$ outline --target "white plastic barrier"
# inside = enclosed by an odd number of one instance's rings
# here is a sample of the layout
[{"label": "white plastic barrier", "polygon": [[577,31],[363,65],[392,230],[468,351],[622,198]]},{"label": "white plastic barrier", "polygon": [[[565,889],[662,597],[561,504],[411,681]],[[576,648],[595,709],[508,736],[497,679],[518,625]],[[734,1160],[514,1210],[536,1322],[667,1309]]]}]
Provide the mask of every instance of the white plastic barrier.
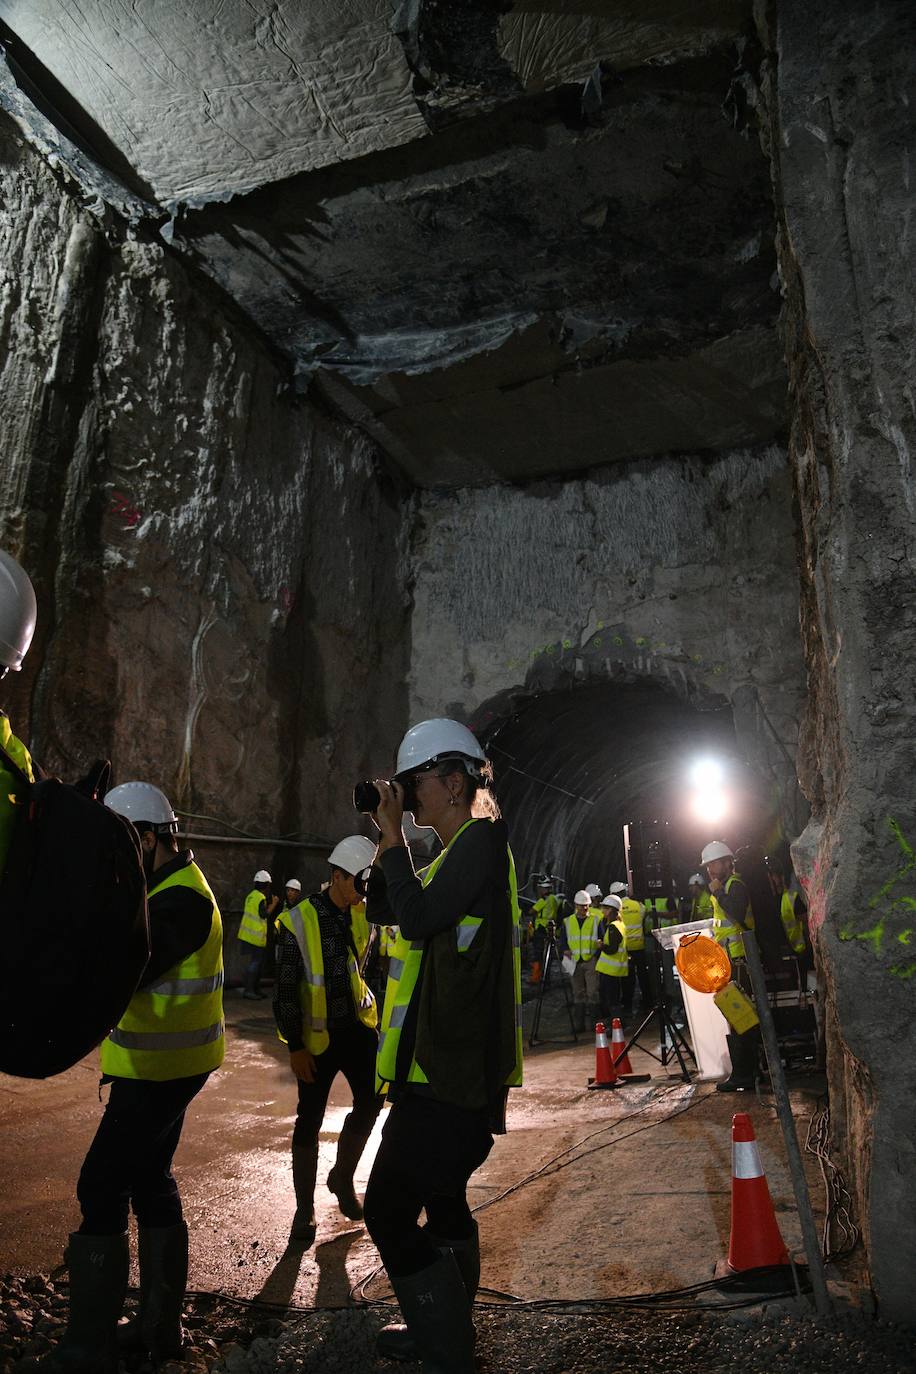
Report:
[{"label": "white plastic barrier", "polygon": [[[689,987],[684,978],[679,979],[686,1011],[692,1044],[698,1067],[697,1079],[701,1081],[717,1080],[726,1077],[730,1071],[731,1063],[726,1040],[729,1025],[715,1005],[712,994],[698,992]],[[699,932],[703,938],[711,938],[712,919],[672,926],[651,932],[663,947],[677,950],[683,935]]]}]

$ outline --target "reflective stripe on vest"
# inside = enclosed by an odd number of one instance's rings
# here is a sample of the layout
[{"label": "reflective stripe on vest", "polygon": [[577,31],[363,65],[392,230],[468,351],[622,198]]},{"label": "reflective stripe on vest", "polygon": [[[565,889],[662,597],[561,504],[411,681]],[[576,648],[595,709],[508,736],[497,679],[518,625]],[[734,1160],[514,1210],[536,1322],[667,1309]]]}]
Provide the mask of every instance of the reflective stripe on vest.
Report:
[{"label": "reflective stripe on vest", "polygon": [[267,937],[267,920],[259,915],[261,906],[265,899],[265,895],[255,889],[248,894],[245,900],[243,916],[240,925],[238,935],[239,940],[261,948],[266,947]]},{"label": "reflective stripe on vest", "polygon": [[626,945],[628,951],[638,951],[645,948],[645,939],[643,927],[643,912],[640,903],[631,898],[623,898],[620,916],[624,923],[626,931]]},{"label": "reflective stripe on vest", "polygon": [[186,887],[209,900],[212,906],[210,931],[204,945],[164,973],[154,984],[136,991],[118,1025],[101,1044],[101,1071],[115,1077],[160,1081],[178,1079],[212,1071],[222,1063],[224,1055],[222,932],[222,924],[216,900],[201,870],[192,861],[151,889],[147,897],[152,905],[157,894],[173,887]]},{"label": "reflective stripe on vest", "polygon": [[[327,1022],[327,997],[318,912],[309,899],[303,899],[300,903],[280,915],[277,922],[294,935],[303,961],[303,973],[298,986],[299,1003],[301,1008],[304,1047],[315,1056],[326,1050],[330,1041]],[[353,951],[348,949],[347,964],[352,1002],[358,1019],[365,1025],[374,1028],[378,1021],[375,999],[360,973]],[[278,1030],[279,1039],[284,1039]]]},{"label": "reflective stripe on vest", "polygon": [[[742,935],[744,930],[735,924],[718,902],[715,894],[710,894],[714,916],[713,937],[726,948],[730,958],[742,958],[746,955]],[[743,920],[747,929],[754,930],[754,919],[748,897]],[[740,880],[738,875],[733,872],[725,882],[725,892],[728,893],[735,882]]]},{"label": "reflective stripe on vest", "polygon": [[780,915],[786,937],[791,948],[797,954],[804,954],[805,944],[803,929],[800,919],[796,914],[792,896],[787,890],[781,894]]},{"label": "reflective stripe on vest", "polygon": [[626,928],[624,922],[618,918],[609,923],[620,932],[621,941],[616,952],[612,952],[603,945],[596,964],[596,971],[601,974],[617,977],[626,977],[628,970],[628,952],[626,946]]},{"label": "reflective stripe on vest", "polygon": [[574,961],[588,961],[593,957],[599,946],[598,933],[599,920],[591,910],[581,922],[575,914],[566,918],[565,923],[567,945]]},{"label": "reflective stripe on vest", "polygon": [[[396,1081],[400,1038],[413,995],[418,985],[425,948],[425,941],[408,941],[398,932],[395,948],[390,961],[383,1008],[377,1067],[378,1080],[382,1083]],[[508,850],[509,890],[511,909],[515,1015],[516,1058],[514,1067],[506,1079],[506,1086],[518,1086],[522,1081],[522,1060],[523,1054],[521,1008],[520,910],[518,902],[516,872],[511,850]],[[463,916],[455,928],[456,947],[460,953],[465,953],[471,948],[483,918]],[[451,841],[429,865],[417,875],[424,889],[431,882],[449,853],[453,843],[470,825],[488,823],[472,818],[461,827]],[[413,1057],[407,1075],[407,1081],[421,1083],[429,1081]]]}]

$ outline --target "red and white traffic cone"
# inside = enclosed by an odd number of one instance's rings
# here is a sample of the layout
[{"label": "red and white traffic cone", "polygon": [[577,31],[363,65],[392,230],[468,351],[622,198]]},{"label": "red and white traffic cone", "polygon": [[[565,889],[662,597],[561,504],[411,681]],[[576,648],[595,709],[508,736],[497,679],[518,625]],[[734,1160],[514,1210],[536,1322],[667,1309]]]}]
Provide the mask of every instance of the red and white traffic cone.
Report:
[{"label": "red and white traffic cone", "polygon": [[777,1223],[750,1116],[746,1113],[736,1113],[732,1119],[732,1206],[730,1239],[727,1264],[730,1271],[736,1272],[768,1266],[788,1266],[789,1256]]},{"label": "red and white traffic cone", "polygon": [[611,1049],[617,1073],[631,1075],[633,1071],[628,1055],[625,1051],[625,1039],[620,1019],[615,1017],[612,1021]]},{"label": "red and white traffic cone", "polygon": [[596,1039],[596,1071],[594,1079],[589,1079],[588,1084],[589,1089],[609,1089],[619,1087],[620,1081],[615,1068],[608,1043],[604,1022],[598,1022],[595,1027]]}]

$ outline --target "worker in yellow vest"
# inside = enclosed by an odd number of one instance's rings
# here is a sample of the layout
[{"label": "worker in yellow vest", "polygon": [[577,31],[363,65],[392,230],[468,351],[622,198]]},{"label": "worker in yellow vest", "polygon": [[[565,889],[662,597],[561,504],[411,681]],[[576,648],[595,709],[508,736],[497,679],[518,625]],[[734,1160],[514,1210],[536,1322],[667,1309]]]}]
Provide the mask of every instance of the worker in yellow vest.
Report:
[{"label": "worker in yellow vest", "polygon": [[545,947],[549,924],[552,921],[556,923],[559,917],[560,903],[553,889],[552,880],[545,875],[537,881],[537,897],[531,908],[532,929],[531,950],[531,982],[535,984],[541,982]]},{"label": "worker in yellow vest", "polygon": [[270,873],[262,869],[255,872],[252,889],[245,898],[243,914],[237,937],[248,948],[248,961],[246,967],[243,997],[250,1000],[263,1000],[267,996],[259,990],[267,944],[269,918],[273,916],[280,904],[280,898],[272,893],[272,881]]},{"label": "worker in yellow vest", "polygon": [[301,883],[299,879],[294,877],[287,880],[285,887],[285,898],[284,905],[287,910],[298,904],[301,899]]},{"label": "worker in yellow vest", "polygon": [[796,898],[787,888],[784,867],[776,860],[767,858],[767,868],[769,881],[775,898],[779,903],[779,915],[786,941],[794,954],[798,957],[804,956],[807,948],[803,918],[796,911]]},{"label": "worker in yellow vest", "polygon": [[329,854],[331,882],[277,917],[276,972],[273,1009],[279,1036],[288,1046],[291,1069],[298,1083],[297,1113],[292,1139],[292,1167],[296,1209],[289,1239],[307,1249],[316,1239],[314,1195],[319,1157],[319,1137],[331,1086],[338,1072],[345,1076],[354,1099],[339,1136],[336,1161],[326,1181],[343,1215],[359,1221],[363,1210],[354,1190],[354,1173],[382,1104],[375,1082],[378,1013],[374,997],[362,976],[351,916],[362,897],[360,874],[374,861],[375,843],[358,834],[341,840]]},{"label": "worker in yellow vest", "polygon": [[702,873],[694,873],[690,878],[688,883],[689,905],[688,912],[684,914],[687,921],[712,920],[713,916],[712,901]]},{"label": "worker in yellow vest", "polygon": [[[392,1103],[366,1193],[365,1221],[384,1263],[407,1325],[385,1328],[378,1338],[379,1353],[421,1362],[424,1369],[474,1374],[474,1335],[471,1312],[480,1272],[479,1236],[465,1196],[469,1179],[490,1153],[494,1132],[504,1132],[507,1091],[522,1082],[520,919],[515,870],[506,830],[488,788],[490,768],[480,744],[466,727],[450,719],[424,721],[409,730],[399,746],[394,782],[375,781],[380,798],[375,817],[380,833],[378,857],[370,879],[367,912],[370,922],[399,924],[400,938],[389,970],[377,1067]],[[443,846],[435,860],[415,874],[401,824],[405,805],[419,827],[432,827]],[[417,1224],[424,1209],[427,1225]]]},{"label": "worker in yellow vest", "polygon": [[604,914],[593,906],[593,895],[586,889],[580,889],[574,896],[574,912],[564,920],[563,959],[574,961],[574,969],[571,977],[575,1016],[575,1031],[584,1031],[589,1021],[596,1021],[599,1008],[599,989],[596,962],[604,931]]},{"label": "worker in yellow vest", "polygon": [[647,1011],[653,1001],[652,997],[647,956],[643,905],[630,893],[626,883],[616,881],[610,885],[609,895],[617,895],[621,900],[621,918],[626,928],[626,943],[628,958],[628,969],[622,992],[624,1018],[632,1017],[635,987],[639,986],[641,1010]]},{"label": "worker in yellow vest", "polygon": [[[31,644],[36,622],[37,611],[36,600],[31,581],[19,562],[0,549],[0,681],[10,672],[18,672]],[[17,798],[16,793],[17,777],[12,771],[3,767],[3,754],[0,752],[0,873],[2,873],[16,817]],[[26,746],[14,735],[7,715],[0,709],[0,747],[30,779],[34,779],[32,759]]]},{"label": "worker in yellow vest", "polygon": [[[744,932],[754,930],[754,917],[747,888],[735,870],[734,854],[725,842],[716,840],[707,844],[701,854],[701,864],[706,869],[713,912],[713,936],[727,951],[732,962],[734,980],[746,992],[752,992],[745,961]],[[741,1034],[727,1034],[727,1041],[732,1067],[729,1077],[716,1085],[717,1091],[727,1092],[753,1089],[756,1082],[759,1039],[759,1027]]]},{"label": "worker in yellow vest", "polygon": [[[188,1269],[188,1233],[171,1164],[188,1108],[224,1055],[222,928],[217,902],[191,851],[178,849],[177,818],[165,794],[149,783],[134,780],[108,791],[104,804],[133,823],[139,837],[147,879],[151,959],[124,1016],[101,1045],[102,1082],[111,1084],[108,1103],[81,1170],[77,1190],[83,1224],[70,1236],[67,1251],[70,1291],[69,1323],[59,1347],[40,1362],[48,1374],[116,1374],[120,1347],[144,1350],[154,1363],[183,1357],[182,1305]],[[140,1284],[139,1317],[117,1330],[127,1289],[129,1262],[127,1224],[130,1207],[137,1219]]]},{"label": "worker in yellow vest", "polygon": [[600,1011],[607,1026],[614,1017],[621,1015],[623,986],[628,970],[628,954],[626,944],[626,928],[620,914],[622,901],[619,895],[609,893],[602,901],[604,920],[601,945],[596,963],[598,980]]}]

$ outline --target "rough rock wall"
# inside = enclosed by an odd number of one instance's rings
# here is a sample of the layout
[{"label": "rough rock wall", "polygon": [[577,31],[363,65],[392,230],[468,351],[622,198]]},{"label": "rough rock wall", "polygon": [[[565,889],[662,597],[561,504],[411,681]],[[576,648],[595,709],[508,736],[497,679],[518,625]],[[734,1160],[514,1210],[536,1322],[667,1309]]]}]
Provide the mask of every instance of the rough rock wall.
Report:
[{"label": "rough rock wall", "polygon": [[913,1275],[916,1265],[916,1140],[912,1126],[916,1083],[913,1022],[916,963],[916,780],[913,769],[916,708],[912,691],[914,643],[914,491],[911,456],[914,439],[913,242],[909,161],[914,140],[912,57],[916,26],[911,5],[884,0],[868,5],[816,1],[809,6],[778,5],[761,22],[769,56],[763,93],[778,212],[780,269],[786,298],[786,341],[793,414],[790,448],[802,518],[802,622],[812,698],[800,749],[801,776],[815,813],[795,855],[807,885],[819,967],[826,983],[833,1136],[853,1187],[875,1291],[884,1316],[913,1322]]},{"label": "rough rock wall", "polygon": [[482,726],[510,708],[513,695],[612,681],[661,683],[695,705],[732,705],[739,743],[751,761],[780,786],[787,826],[794,807],[794,755],[804,692],[790,479],[784,450],[769,447],[706,458],[685,456],[609,467],[580,480],[424,495],[414,543],[415,577],[411,672],[411,715],[464,712]]},{"label": "rough rock wall", "polygon": [[[305,832],[332,837],[355,826],[348,793],[355,778],[388,758],[403,724],[406,606],[401,570],[402,502],[367,441],[298,399],[268,351],[191,282],[163,247],[100,228],[5,121],[0,128],[0,329],[4,345],[0,391],[5,456],[0,477],[0,539],[34,574],[40,605],[39,631],[21,680],[3,686],[16,727],[46,766],[72,779],[97,756],[111,756],[118,780],[141,776],[160,783],[180,807],[265,836]],[[292,852],[200,847],[221,899],[235,907],[254,866],[279,862],[280,874],[321,872],[321,860]]]}]

